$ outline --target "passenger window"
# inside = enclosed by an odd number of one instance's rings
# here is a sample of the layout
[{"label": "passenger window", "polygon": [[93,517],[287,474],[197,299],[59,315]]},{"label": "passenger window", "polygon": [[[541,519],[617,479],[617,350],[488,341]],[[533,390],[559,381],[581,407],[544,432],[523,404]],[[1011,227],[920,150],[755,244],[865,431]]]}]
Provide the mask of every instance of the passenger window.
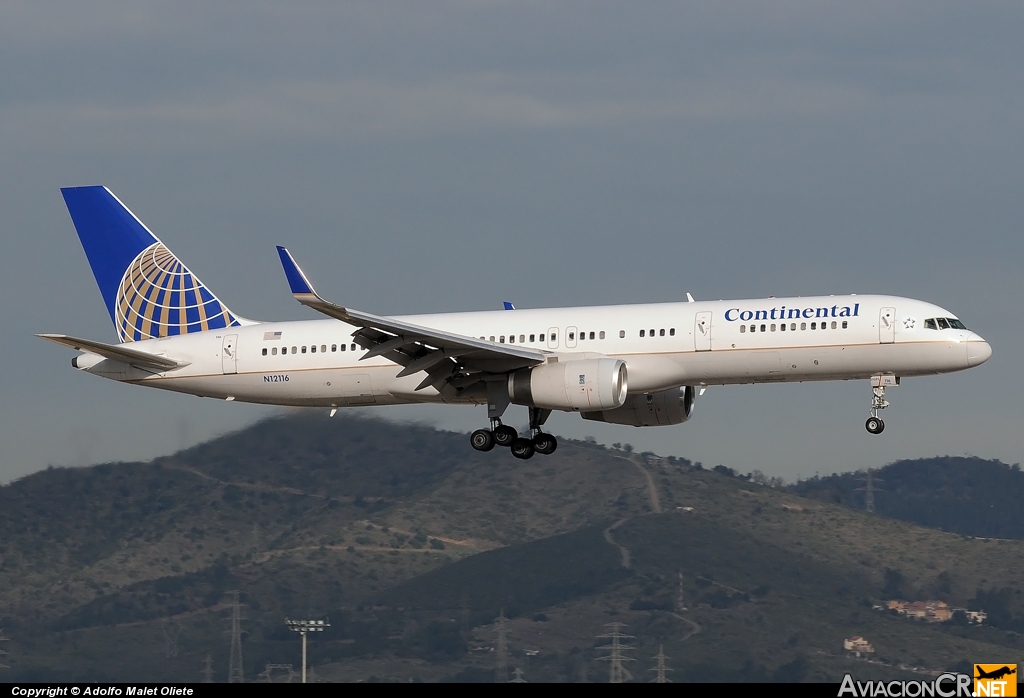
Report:
[{"label": "passenger window", "polygon": [[272,348],[272,355],[277,355],[278,351],[276,347]]},{"label": "passenger window", "polygon": [[756,325],[751,325],[750,328],[751,333],[756,332]]},{"label": "passenger window", "polygon": [[501,335],[499,339],[499,343],[504,343],[505,341],[505,336]]},{"label": "passenger window", "polygon": [[306,352],[307,354],[307,348],[304,344],[301,348],[301,353],[305,354]]},{"label": "passenger window", "polygon": [[570,341],[575,339],[575,333],[573,332],[569,332],[568,334],[568,338]]},{"label": "passenger window", "polygon": [[779,327],[780,331],[786,331],[787,327],[788,326],[784,323],[781,323]]},{"label": "passenger window", "polygon": [[806,330],[807,328],[807,323],[803,322],[801,323],[800,324],[800,329],[802,330]]},{"label": "passenger window", "polygon": [[654,337],[655,335],[655,329],[651,328],[653,329],[650,329],[650,337]]},{"label": "passenger window", "polygon": [[837,327],[837,323],[836,321],[832,321],[831,324],[831,329],[836,329]]},{"label": "passenger window", "polygon": [[321,345],[321,352],[324,353],[328,350],[327,349],[326,345]]},{"label": "passenger window", "polygon": [[620,330],[619,333],[619,338],[624,338],[625,336],[625,332],[624,330]]},{"label": "passenger window", "polygon": [[590,332],[589,335],[589,339],[591,339],[591,340],[595,339],[595,332]]},{"label": "passenger window", "polygon": [[340,347],[340,351],[346,351],[346,347],[347,348],[345,344],[341,344]]},{"label": "passenger window", "polygon": [[765,332],[766,330],[766,325],[764,324],[763,323],[760,327],[760,332]]},{"label": "passenger window", "polygon": [[311,351],[312,353],[316,353],[317,352],[317,348],[316,345],[312,345],[311,347]]},{"label": "passenger window", "polygon": [[645,337],[645,332],[642,328],[639,332],[639,336],[642,338],[643,337]]},{"label": "passenger window", "polygon": [[605,331],[600,331],[599,335],[599,339],[604,340],[606,336],[605,333]]},{"label": "passenger window", "polygon": [[746,327],[745,325],[741,325],[740,328],[740,333],[745,333],[746,331]]},{"label": "passenger window", "polygon": [[663,327],[659,332],[659,336],[665,337],[665,330]]},{"label": "passenger window", "polygon": [[356,351],[356,344],[354,343],[351,344],[351,349],[352,351]]},{"label": "passenger window", "polygon": [[337,351],[337,345],[332,343],[331,348],[332,353],[333,353]]},{"label": "passenger window", "polygon": [[297,347],[293,345],[291,354],[296,354],[297,352]]},{"label": "passenger window", "polygon": [[812,330],[818,329],[817,328],[817,324],[816,322],[812,322],[810,328]]},{"label": "passenger window", "polygon": [[535,334],[531,334],[530,337],[529,341],[532,343],[533,342],[535,342]]},{"label": "passenger window", "polygon": [[263,356],[267,356],[268,352],[267,348],[263,348],[262,350],[262,354]]},{"label": "passenger window", "polygon": [[938,318],[936,319],[939,329],[949,329],[949,326],[945,318]]},{"label": "passenger window", "polygon": [[776,323],[775,325],[774,323],[770,325],[770,330],[771,332],[775,332],[776,330]]},{"label": "passenger window", "polygon": [[494,342],[495,340],[495,336],[490,336],[489,339],[489,341]]},{"label": "passenger window", "polygon": [[671,335],[669,336],[675,336],[675,328],[670,328],[669,334]]},{"label": "passenger window", "polygon": [[848,321],[844,321],[846,320],[842,321],[842,329],[847,329],[848,327]]}]

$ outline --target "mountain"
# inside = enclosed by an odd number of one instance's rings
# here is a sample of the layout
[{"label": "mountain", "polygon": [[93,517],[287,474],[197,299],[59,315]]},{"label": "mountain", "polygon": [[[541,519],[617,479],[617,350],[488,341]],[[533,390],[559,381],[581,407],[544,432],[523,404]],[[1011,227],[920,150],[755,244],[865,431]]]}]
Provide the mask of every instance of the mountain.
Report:
[{"label": "mountain", "polygon": [[[310,638],[310,662],[323,680],[494,680],[497,663],[497,617],[504,613],[509,672],[518,667],[530,681],[602,681],[608,677],[607,636],[621,622],[631,648],[626,677],[647,681],[662,646],[674,680],[838,680],[849,670],[859,678],[910,677],[975,661],[1014,661],[1020,650],[1012,625],[1024,612],[1019,580],[1024,578],[1024,542],[972,539],[751,482],[722,468],[710,472],[688,461],[564,440],[554,455],[519,462],[502,451],[472,452],[465,435],[350,416],[297,412],[148,463],[115,463],[39,472],[0,488],[0,615],[6,680],[196,681],[209,654],[214,680],[227,680],[233,591],[243,603],[243,674],[254,681],[268,664],[299,664],[299,643],[283,619],[330,617],[331,628]],[[940,596],[951,603],[985,602],[1001,609],[1000,628],[920,624],[871,609],[894,592]],[[843,655],[842,640],[852,635],[865,635],[878,649],[872,663]]]},{"label": "mountain", "polygon": [[[1024,539],[1024,509],[1019,505],[1024,499],[1024,474],[1018,464],[1009,465],[996,461],[970,457],[954,457],[947,456],[895,462],[872,472],[875,511],[884,515],[947,531],[980,537]],[[866,474],[861,472],[838,474],[801,481],[790,488],[794,492],[821,500],[863,508],[865,503]]]}]

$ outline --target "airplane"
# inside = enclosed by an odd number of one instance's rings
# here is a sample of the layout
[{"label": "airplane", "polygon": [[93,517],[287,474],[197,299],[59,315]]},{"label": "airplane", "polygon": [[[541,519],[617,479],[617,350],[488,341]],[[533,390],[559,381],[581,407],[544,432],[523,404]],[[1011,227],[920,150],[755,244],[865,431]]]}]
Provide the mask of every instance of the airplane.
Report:
[{"label": "airplane", "polygon": [[[867,431],[880,435],[885,425],[878,412],[887,407],[886,389],[899,385],[901,378],[956,372],[985,363],[992,347],[948,310],[923,301],[884,295],[857,295],[705,301],[672,302],[613,306],[517,309],[508,301],[502,310],[385,317],[338,305],[321,298],[286,247],[277,248],[289,288],[298,302],[327,316],[317,321],[256,322],[234,313],[204,284],[105,186],[62,188],[62,193],[120,342],[108,343],[56,334],[36,335],[82,352],[71,360],[77,370],[122,382],[229,401],[329,408],[332,417],[339,407],[423,403],[486,405],[489,426],[471,433],[471,446],[480,452],[503,446],[519,459],[555,452],[557,439],[542,429],[552,411],[576,412],[587,420],[638,427],[682,424],[692,418],[697,395],[714,385],[867,379],[872,389]],[[528,407],[530,432],[523,434],[500,420],[511,403]]]},{"label": "airplane", "polygon": [[1009,666],[1003,666],[990,672],[987,672],[976,665],[977,673],[976,679],[1001,679],[1006,676],[1011,675],[1016,673],[1016,668],[1011,669]]}]

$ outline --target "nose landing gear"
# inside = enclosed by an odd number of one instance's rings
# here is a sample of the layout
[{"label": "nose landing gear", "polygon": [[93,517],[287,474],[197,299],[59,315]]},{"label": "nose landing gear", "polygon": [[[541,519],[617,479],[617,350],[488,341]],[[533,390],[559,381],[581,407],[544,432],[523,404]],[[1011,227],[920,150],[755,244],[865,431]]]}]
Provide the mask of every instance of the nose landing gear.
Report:
[{"label": "nose landing gear", "polygon": [[879,411],[888,407],[890,403],[886,399],[886,387],[894,387],[900,385],[900,380],[898,376],[886,375],[876,375],[871,378],[872,384],[872,398],[870,416],[865,424],[866,430],[872,434],[879,434],[883,432],[885,427],[884,421],[878,415]]}]

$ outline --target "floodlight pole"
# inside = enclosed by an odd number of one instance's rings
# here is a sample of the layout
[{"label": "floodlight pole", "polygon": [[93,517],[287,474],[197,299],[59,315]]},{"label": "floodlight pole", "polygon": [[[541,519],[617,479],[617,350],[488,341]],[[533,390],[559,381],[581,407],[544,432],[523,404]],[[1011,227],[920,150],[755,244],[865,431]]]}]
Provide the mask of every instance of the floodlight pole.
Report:
[{"label": "floodlight pole", "polygon": [[294,620],[286,619],[285,622],[290,630],[300,633],[302,640],[302,657],[301,680],[302,684],[307,682],[307,633],[312,632],[323,632],[326,627],[330,627],[330,622],[323,620]]}]

